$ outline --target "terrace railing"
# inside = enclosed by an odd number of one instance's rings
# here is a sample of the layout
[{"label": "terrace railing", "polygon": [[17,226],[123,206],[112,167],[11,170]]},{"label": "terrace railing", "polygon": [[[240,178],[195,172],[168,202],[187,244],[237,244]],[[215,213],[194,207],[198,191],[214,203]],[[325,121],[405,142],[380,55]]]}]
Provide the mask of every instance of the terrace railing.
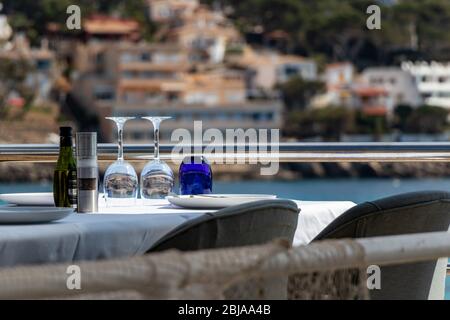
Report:
[{"label": "terrace railing", "polygon": [[[255,163],[255,161],[306,162],[450,162],[450,142],[376,143],[306,143],[291,142],[276,144],[247,144],[225,145],[186,145],[160,144],[160,154],[162,159],[182,160],[183,154],[172,151],[183,148],[190,150],[192,154],[199,154],[208,149],[216,147],[215,151],[207,156],[210,161],[216,162],[220,159],[238,159],[244,163]],[[58,154],[58,145],[46,144],[1,144],[0,149],[0,162],[10,161],[17,162],[55,162]],[[130,161],[145,161],[153,157],[153,146],[149,144],[129,144],[124,147],[125,157]],[[98,146],[99,161],[114,161],[117,156],[117,144],[100,144]]]}]

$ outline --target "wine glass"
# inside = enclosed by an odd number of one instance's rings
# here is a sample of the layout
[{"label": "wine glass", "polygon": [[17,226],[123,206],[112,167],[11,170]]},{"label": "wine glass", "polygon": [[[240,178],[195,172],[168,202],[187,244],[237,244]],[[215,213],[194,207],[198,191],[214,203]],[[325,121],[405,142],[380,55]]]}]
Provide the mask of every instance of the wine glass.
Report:
[{"label": "wine glass", "polygon": [[107,206],[123,206],[134,205],[138,194],[138,177],[132,165],[124,160],[123,151],[123,129],[125,122],[135,118],[133,117],[106,117],[106,119],[114,121],[116,124],[118,132],[118,159],[106,169],[104,180],[104,194]]},{"label": "wine glass", "polygon": [[147,199],[161,199],[172,193],[174,182],[174,175],[172,170],[165,162],[160,160],[159,153],[159,141],[160,123],[165,120],[172,118],[170,117],[141,117],[152,122],[154,130],[154,159],[148,163],[146,165],[141,173],[141,179],[140,184],[141,196],[145,205]]}]

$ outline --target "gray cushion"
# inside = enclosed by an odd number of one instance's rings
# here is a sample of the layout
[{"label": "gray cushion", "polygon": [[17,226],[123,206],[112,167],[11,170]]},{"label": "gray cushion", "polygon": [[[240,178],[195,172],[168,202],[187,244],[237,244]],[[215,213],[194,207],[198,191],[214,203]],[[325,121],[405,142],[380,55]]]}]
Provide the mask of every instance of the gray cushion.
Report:
[{"label": "gray cushion", "polygon": [[[448,231],[450,223],[450,193],[441,191],[423,191],[403,194],[360,204],[350,209],[339,217],[323,230],[313,241],[326,239],[347,238],[358,238],[405,234],[444,231]],[[430,293],[434,271],[436,266],[436,261],[396,266],[381,267],[381,290],[371,290],[371,299],[427,299]]]},{"label": "gray cushion", "polygon": [[189,221],[172,231],[156,243],[149,251],[159,251],[173,248],[184,251],[252,245],[261,244],[265,243],[277,238],[283,238],[292,243],[297,224],[299,210],[295,202],[287,200],[263,200],[240,205],[234,206],[203,215],[198,218]]}]

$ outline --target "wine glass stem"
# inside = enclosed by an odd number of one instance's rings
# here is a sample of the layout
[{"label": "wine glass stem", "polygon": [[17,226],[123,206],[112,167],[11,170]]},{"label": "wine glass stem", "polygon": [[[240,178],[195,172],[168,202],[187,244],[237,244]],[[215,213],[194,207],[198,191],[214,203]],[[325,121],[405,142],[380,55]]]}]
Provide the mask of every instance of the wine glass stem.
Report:
[{"label": "wine glass stem", "polygon": [[159,160],[159,123],[155,123],[154,126],[154,158],[155,160]]},{"label": "wine glass stem", "polygon": [[123,161],[124,160],[123,151],[123,124],[121,123],[117,123],[118,131],[118,159],[119,161]]}]

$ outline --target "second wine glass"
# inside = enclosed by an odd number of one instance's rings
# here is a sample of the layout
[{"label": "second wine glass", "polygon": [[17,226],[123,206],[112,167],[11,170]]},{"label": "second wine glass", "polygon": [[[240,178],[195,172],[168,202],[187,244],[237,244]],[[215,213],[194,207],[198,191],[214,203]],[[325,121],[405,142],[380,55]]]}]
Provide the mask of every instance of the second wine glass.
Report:
[{"label": "second wine glass", "polygon": [[107,168],[104,177],[104,193],[107,206],[123,206],[134,205],[138,194],[138,177],[133,166],[124,160],[123,149],[123,129],[125,122],[135,118],[133,117],[106,117],[106,119],[114,121],[116,124],[118,132],[118,157],[116,161]]},{"label": "second wine glass", "polygon": [[140,187],[141,193],[141,197],[146,205],[148,199],[162,199],[169,195],[173,192],[174,182],[174,175],[171,169],[164,161],[160,160],[159,153],[159,139],[160,123],[165,120],[172,117],[144,117],[142,118],[152,122],[154,131],[154,159],[146,165],[141,173]]}]

